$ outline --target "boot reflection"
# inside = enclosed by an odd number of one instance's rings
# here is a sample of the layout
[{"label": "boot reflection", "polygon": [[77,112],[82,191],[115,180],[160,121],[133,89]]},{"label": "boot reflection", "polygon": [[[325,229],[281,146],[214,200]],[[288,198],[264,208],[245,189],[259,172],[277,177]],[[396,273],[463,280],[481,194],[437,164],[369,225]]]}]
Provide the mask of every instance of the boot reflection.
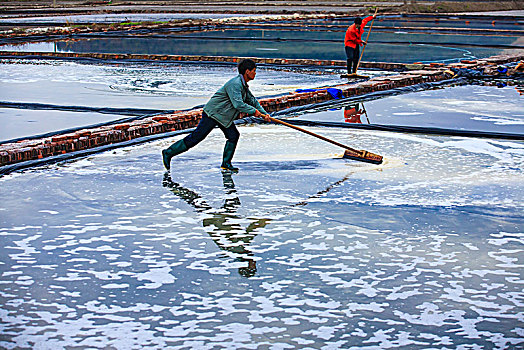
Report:
[{"label": "boot reflection", "polygon": [[200,195],[196,193],[189,189],[185,188],[179,184],[174,182],[171,178],[170,174],[167,170],[164,175],[162,183],[164,187],[169,188],[172,193],[176,195],[182,199],[187,203],[193,207],[194,207],[197,212],[202,212],[213,208],[205,202]]},{"label": "boot reflection", "polygon": [[223,181],[223,185],[226,190],[226,194],[231,198],[226,198],[222,207],[225,211],[233,214],[240,205],[240,200],[236,194],[236,191],[234,182],[230,172],[226,172],[222,172]]},{"label": "boot reflection", "polygon": [[[197,193],[180,185],[172,180],[170,175],[167,171],[164,175],[163,186],[192,206],[198,212],[205,212],[211,216],[203,219],[202,225],[209,228],[208,233],[218,247],[239,262],[247,263],[247,267],[241,267],[237,270],[242,277],[254,277],[258,269],[254,259],[254,255],[248,248],[250,243],[256,235],[256,229],[263,228],[270,222],[270,219],[262,218],[243,218],[235,213],[241,204],[236,192],[235,185],[230,172],[222,172],[223,180],[223,184],[227,197],[221,207],[216,209],[210,205]],[[249,220],[249,223],[244,229],[240,222],[244,222]]]}]

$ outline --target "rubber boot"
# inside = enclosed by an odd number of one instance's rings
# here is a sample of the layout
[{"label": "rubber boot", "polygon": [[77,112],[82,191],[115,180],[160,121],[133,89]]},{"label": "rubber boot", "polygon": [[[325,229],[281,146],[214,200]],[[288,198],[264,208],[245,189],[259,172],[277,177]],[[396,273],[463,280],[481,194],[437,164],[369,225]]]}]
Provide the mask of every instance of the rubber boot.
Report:
[{"label": "rubber boot", "polygon": [[168,148],[162,151],[163,163],[166,169],[170,171],[170,164],[172,157],[184,152],[188,149],[183,139],[178,141],[173,144]]},{"label": "rubber boot", "polygon": [[347,73],[349,76],[352,72],[352,60],[347,60]]},{"label": "rubber boot", "polygon": [[237,173],[239,169],[235,167],[232,166],[231,161],[235,152],[236,147],[236,143],[231,142],[228,140],[225,145],[223,155],[223,159],[221,167],[224,171],[225,170]]}]

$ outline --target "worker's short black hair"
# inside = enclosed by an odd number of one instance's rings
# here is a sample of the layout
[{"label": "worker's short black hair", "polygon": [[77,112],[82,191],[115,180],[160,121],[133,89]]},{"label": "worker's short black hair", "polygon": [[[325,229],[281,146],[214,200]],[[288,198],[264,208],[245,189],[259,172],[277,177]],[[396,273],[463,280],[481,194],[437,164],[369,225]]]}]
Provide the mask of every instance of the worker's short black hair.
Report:
[{"label": "worker's short black hair", "polygon": [[247,70],[254,70],[252,69],[256,68],[256,64],[253,60],[249,59],[245,59],[241,61],[240,61],[238,65],[238,70],[241,75],[243,75],[246,71]]},{"label": "worker's short black hair", "polygon": [[354,21],[354,23],[360,25],[362,22],[362,18],[360,17],[356,17]]}]

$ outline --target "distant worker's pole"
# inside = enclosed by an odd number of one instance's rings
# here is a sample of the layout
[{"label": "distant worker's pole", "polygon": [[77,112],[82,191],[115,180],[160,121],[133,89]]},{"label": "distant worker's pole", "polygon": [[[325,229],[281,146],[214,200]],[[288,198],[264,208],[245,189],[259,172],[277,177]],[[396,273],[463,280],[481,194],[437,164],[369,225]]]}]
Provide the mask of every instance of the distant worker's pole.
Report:
[{"label": "distant worker's pole", "polygon": [[376,17],[376,15],[378,11],[378,7],[376,7],[374,16],[375,16],[371,22],[370,27],[368,31],[367,37],[366,40],[366,45],[362,48],[362,52],[361,53],[356,67],[355,72],[357,71],[360,64],[361,60],[362,59],[365,48],[367,45],[373,24],[374,21]]}]

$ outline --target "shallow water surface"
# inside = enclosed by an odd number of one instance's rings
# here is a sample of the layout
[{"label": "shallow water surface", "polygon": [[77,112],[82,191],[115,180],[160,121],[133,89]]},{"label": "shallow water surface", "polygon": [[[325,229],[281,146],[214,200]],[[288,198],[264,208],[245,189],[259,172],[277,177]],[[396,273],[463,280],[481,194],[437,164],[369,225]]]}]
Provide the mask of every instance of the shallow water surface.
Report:
[{"label": "shallow water surface", "polygon": [[59,130],[63,130],[85,125],[85,126],[103,123],[122,118],[122,116],[117,115],[82,112],[53,111],[45,110],[36,110],[14,109],[0,108],[0,120],[3,125],[0,131],[0,141],[4,141],[43,134]]},{"label": "shallow water surface", "polygon": [[[277,39],[266,41],[229,38],[224,38],[220,40],[205,38],[196,39],[192,38],[162,37],[139,37],[135,36],[120,38],[99,38],[75,40],[60,40],[50,43],[33,43],[2,45],[0,50],[5,51],[101,53],[124,54],[190,55],[271,58],[346,60],[343,44],[344,32],[332,34],[333,40],[316,42],[311,40],[298,41],[289,41]],[[409,42],[412,35],[400,32],[395,34],[395,41],[378,42],[370,43],[365,50],[363,61],[406,63],[423,62],[441,62],[448,63],[457,62],[463,59],[471,59],[484,58],[505,53],[514,54],[522,51],[522,43],[516,42],[517,38],[501,38],[505,45],[520,44],[515,47],[490,47],[488,43],[485,47],[465,44],[453,45],[453,37],[444,37],[437,35],[431,36],[427,35],[428,41],[413,43]],[[389,40],[392,34],[386,33],[385,38]],[[439,36],[441,40],[433,40]],[[295,36],[295,31],[290,34]],[[444,40],[446,44],[440,42]]]},{"label": "shallow water surface", "polygon": [[474,131],[494,132],[518,134],[524,135],[524,97],[519,86],[506,86],[499,88],[495,86],[471,85],[449,86],[443,88],[403,94],[361,103],[341,103],[334,108],[326,106],[317,111],[313,109],[298,117],[305,120],[354,123],[427,127]]},{"label": "shallow water surface", "polygon": [[[447,17],[444,15],[440,17],[431,18],[419,17],[408,17],[391,15],[383,16],[379,16],[374,22],[374,30],[380,30],[379,27],[421,27],[430,29],[433,28],[450,28],[473,29],[508,30],[524,30],[524,22],[521,17],[511,18],[504,16],[497,18],[492,17],[496,12],[492,12],[483,18],[459,18],[451,16]],[[348,17],[346,18],[310,20],[309,23],[318,24],[328,24],[349,26],[354,23],[354,17]]]},{"label": "shallow water surface", "polygon": [[0,178],[0,294],[2,333],[0,348],[114,347],[119,349],[142,348],[318,349],[322,347],[352,349],[403,348],[517,348],[523,346],[523,275],[524,143],[441,137],[419,137],[377,132],[336,130],[321,128],[310,129],[346,144],[383,154],[386,162],[379,166],[340,159],[341,149],[277,125],[240,126],[241,137],[235,160],[240,174],[222,174],[218,168],[224,140],[222,134],[214,131],[201,145],[173,159],[170,177],[162,171],[160,151],[179,137],[105,153],[71,162],[16,173]]},{"label": "shallow water surface", "polygon": [[[126,117],[121,115],[100,114],[92,112],[65,112],[59,110],[61,106],[67,106],[151,109],[160,111],[189,109],[205,104],[216,90],[238,73],[235,65],[191,64],[125,63],[89,64],[67,61],[42,61],[2,60],[0,75],[0,102],[7,102],[27,104],[26,109],[0,108],[0,122],[9,127],[0,129],[0,140],[4,140],[59,130],[75,126],[85,126]],[[257,98],[291,92],[300,88],[313,88],[341,83],[338,75],[330,74],[319,75],[306,69],[286,70],[261,66],[257,70],[257,78],[250,83],[250,88]],[[30,104],[42,104],[49,105],[49,110],[29,110],[36,108]]]}]

